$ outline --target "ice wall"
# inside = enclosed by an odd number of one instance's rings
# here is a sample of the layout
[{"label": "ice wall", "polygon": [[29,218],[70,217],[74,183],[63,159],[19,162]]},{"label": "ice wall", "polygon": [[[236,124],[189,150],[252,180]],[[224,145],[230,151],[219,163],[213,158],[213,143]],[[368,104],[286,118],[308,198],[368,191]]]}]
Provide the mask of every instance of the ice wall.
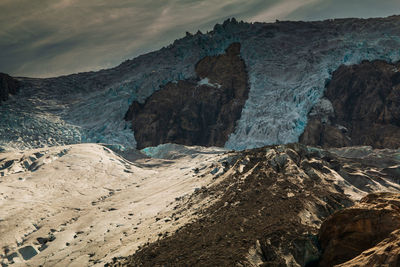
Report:
[{"label": "ice wall", "polygon": [[257,147],[273,144],[281,144],[297,142],[307,123],[307,114],[322,96],[326,82],[330,79],[332,72],[342,64],[352,64],[359,63],[363,60],[381,59],[391,61],[400,60],[400,17],[392,17],[384,19],[373,19],[365,20],[353,19],[306,23],[298,22],[281,22],[274,24],[254,24],[247,38],[240,38],[242,43],[242,55],[248,67],[251,90],[240,119],[237,124],[235,132],[229,138],[226,147],[233,149],[241,149]]}]

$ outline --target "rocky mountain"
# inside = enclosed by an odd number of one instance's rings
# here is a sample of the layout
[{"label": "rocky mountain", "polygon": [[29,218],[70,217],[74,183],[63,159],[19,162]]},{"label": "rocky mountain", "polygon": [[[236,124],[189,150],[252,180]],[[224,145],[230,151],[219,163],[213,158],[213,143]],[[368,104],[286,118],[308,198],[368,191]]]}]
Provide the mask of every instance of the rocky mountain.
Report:
[{"label": "rocky mountain", "polygon": [[324,98],[311,111],[306,129],[300,138],[300,142],[313,146],[336,147],[363,145],[369,145],[378,148],[400,148],[400,82],[399,63],[390,63],[383,61],[364,61],[358,65],[342,66],[334,72],[324,94]]},{"label": "rocky mountain", "polygon": [[248,80],[245,63],[240,57],[240,43],[233,43],[227,49],[225,54],[215,56],[205,57],[196,64],[196,79],[184,80],[169,83],[153,94],[142,104],[135,100],[131,105],[125,118],[131,122],[137,144],[137,148],[141,149],[147,147],[167,143],[175,143],[187,145],[218,146],[223,147],[229,136],[234,131],[236,122],[239,118],[248,95]]},{"label": "rocky mountain", "polygon": [[[228,136],[224,146],[233,149],[242,149],[274,144],[297,142],[307,124],[307,117],[313,107],[323,96],[326,83],[341,65],[359,64],[364,60],[382,60],[394,62],[400,59],[399,45],[400,39],[400,18],[396,16],[386,18],[366,19],[343,19],[309,22],[279,21],[275,23],[243,23],[232,19],[216,25],[212,31],[205,33],[188,34],[167,47],[125,62],[115,68],[104,70],[46,79],[17,78],[21,85],[19,98],[9,100],[0,107],[0,146],[7,150],[90,142],[102,142],[112,144],[121,148],[136,148],[135,135],[130,123],[123,119],[134,101],[143,104],[157,90],[170,87],[177,81],[197,80],[196,64],[205,58],[220,55],[233,43],[241,43],[240,55],[246,67],[249,92],[239,117],[232,128],[217,136]],[[217,138],[220,143],[226,138]]]}]

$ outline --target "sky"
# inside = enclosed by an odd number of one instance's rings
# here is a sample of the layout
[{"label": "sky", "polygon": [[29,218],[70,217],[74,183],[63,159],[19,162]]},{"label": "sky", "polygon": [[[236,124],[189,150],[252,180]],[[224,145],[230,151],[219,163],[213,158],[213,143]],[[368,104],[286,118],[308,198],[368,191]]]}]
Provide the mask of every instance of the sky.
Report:
[{"label": "sky", "polygon": [[400,14],[400,0],[235,0],[111,0],[0,0],[0,71],[16,76],[39,77],[49,77],[113,67],[128,59],[131,59],[141,54],[159,49],[184,36],[186,31],[194,33],[200,30],[204,32],[212,29],[214,25],[232,17],[249,22],[272,22],[276,20],[317,20],[333,18],[358,17],[379,17]]}]

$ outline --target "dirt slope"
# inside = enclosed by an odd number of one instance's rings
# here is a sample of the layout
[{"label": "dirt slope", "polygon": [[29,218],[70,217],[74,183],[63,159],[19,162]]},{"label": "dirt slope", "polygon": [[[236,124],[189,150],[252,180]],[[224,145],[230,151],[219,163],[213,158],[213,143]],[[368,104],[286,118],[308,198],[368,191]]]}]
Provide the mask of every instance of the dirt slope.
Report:
[{"label": "dirt slope", "polygon": [[[206,190],[199,191],[197,197],[204,197],[210,195],[217,195],[222,197],[211,206],[201,210],[198,219],[181,228],[172,235],[149,244],[128,258],[116,260],[109,265],[116,266],[307,266],[313,266],[320,256],[317,241],[317,235],[322,221],[336,210],[352,205],[354,201],[369,192],[381,189],[399,191],[399,185],[395,184],[383,169],[376,168],[371,162],[387,153],[387,164],[391,165],[397,161],[398,152],[388,151],[384,152],[370,151],[365,148],[357,148],[352,151],[337,150],[333,153],[296,144],[284,146],[270,147],[242,152],[236,162],[225,175],[223,182]],[[339,157],[342,153],[347,157]]]}]

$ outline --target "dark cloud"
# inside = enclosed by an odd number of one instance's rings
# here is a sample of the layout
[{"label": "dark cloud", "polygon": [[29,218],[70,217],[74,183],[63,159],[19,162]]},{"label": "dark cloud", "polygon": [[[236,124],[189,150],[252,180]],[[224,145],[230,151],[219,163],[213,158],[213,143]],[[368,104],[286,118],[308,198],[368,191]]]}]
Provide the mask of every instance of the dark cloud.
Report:
[{"label": "dark cloud", "polygon": [[215,23],[220,22],[229,17],[234,17],[248,21],[271,21],[288,18],[304,20],[346,16],[383,16],[394,13],[399,10],[400,6],[396,1],[387,0],[378,2],[370,0],[325,0],[209,0],[205,1],[193,0],[152,0],[140,1],[116,0],[112,1],[106,0],[1,0],[0,5],[0,72],[7,72],[13,75],[23,76],[46,77],[110,67],[114,66],[127,59],[162,47],[183,36],[186,31],[195,32],[199,29],[203,31],[211,29]]}]

